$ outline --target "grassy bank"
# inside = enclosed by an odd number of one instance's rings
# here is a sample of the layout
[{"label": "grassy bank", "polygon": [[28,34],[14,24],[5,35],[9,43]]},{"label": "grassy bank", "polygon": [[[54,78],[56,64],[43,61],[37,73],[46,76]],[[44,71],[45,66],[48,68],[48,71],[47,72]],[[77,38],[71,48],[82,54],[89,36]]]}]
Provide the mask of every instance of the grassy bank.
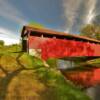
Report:
[{"label": "grassy bank", "polygon": [[90,100],[88,96],[78,88],[72,84],[68,81],[66,81],[62,75],[59,70],[56,69],[56,65],[54,60],[51,60],[46,63],[48,63],[50,67],[45,67],[45,66],[42,60],[38,58],[30,56],[26,53],[22,53],[18,51],[22,50],[19,48],[21,47],[17,45],[13,46],[4,46],[0,48],[0,100]]}]

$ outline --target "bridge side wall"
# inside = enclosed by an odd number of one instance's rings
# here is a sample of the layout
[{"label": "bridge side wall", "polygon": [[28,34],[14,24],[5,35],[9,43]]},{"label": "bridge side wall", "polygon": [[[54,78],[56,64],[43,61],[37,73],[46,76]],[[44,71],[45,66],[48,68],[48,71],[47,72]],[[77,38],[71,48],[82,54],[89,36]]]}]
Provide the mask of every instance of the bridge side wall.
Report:
[{"label": "bridge side wall", "polygon": [[89,56],[100,56],[100,45],[98,44],[91,43],[85,42],[76,41],[72,40],[68,40],[60,39],[52,38],[42,37],[30,36],[28,39],[29,46],[29,50],[31,54],[33,49],[33,51],[36,50],[41,53],[41,57],[46,60],[46,59],[51,58],[55,58],[70,57],[74,57]]}]

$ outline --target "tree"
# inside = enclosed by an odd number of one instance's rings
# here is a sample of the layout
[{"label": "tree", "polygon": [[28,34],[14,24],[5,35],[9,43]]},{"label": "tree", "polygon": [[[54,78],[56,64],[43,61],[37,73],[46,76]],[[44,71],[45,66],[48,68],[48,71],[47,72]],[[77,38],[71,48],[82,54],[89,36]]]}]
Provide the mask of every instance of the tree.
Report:
[{"label": "tree", "polygon": [[4,46],[4,41],[2,40],[0,40],[0,46]]},{"label": "tree", "polygon": [[85,26],[81,29],[81,31],[80,35],[85,36],[99,40],[100,40],[100,25],[90,24],[89,24]]}]

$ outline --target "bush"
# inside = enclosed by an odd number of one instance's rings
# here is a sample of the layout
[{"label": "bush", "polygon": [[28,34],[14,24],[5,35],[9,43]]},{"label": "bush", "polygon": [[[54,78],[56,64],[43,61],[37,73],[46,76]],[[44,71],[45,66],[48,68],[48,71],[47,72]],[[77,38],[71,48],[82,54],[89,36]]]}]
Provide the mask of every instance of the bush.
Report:
[{"label": "bush", "polygon": [[0,40],[0,46],[4,46],[4,41],[2,40]]}]

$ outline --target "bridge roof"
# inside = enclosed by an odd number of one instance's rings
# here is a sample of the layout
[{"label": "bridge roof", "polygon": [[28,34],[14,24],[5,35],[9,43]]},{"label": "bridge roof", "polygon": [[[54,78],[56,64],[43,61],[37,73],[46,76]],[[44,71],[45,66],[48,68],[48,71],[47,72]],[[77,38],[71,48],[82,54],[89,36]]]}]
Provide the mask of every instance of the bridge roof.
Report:
[{"label": "bridge roof", "polygon": [[41,28],[43,29],[39,28],[36,28],[28,26],[24,26],[22,31],[21,35],[23,38],[25,30],[29,32],[29,33],[32,32],[41,33],[42,34],[43,33],[44,34],[58,36],[62,36],[69,39],[74,40],[83,41],[95,43],[100,43],[100,41],[95,39],[90,38],[83,36],[76,35],[62,32],[58,32],[53,30],[47,29]]}]

